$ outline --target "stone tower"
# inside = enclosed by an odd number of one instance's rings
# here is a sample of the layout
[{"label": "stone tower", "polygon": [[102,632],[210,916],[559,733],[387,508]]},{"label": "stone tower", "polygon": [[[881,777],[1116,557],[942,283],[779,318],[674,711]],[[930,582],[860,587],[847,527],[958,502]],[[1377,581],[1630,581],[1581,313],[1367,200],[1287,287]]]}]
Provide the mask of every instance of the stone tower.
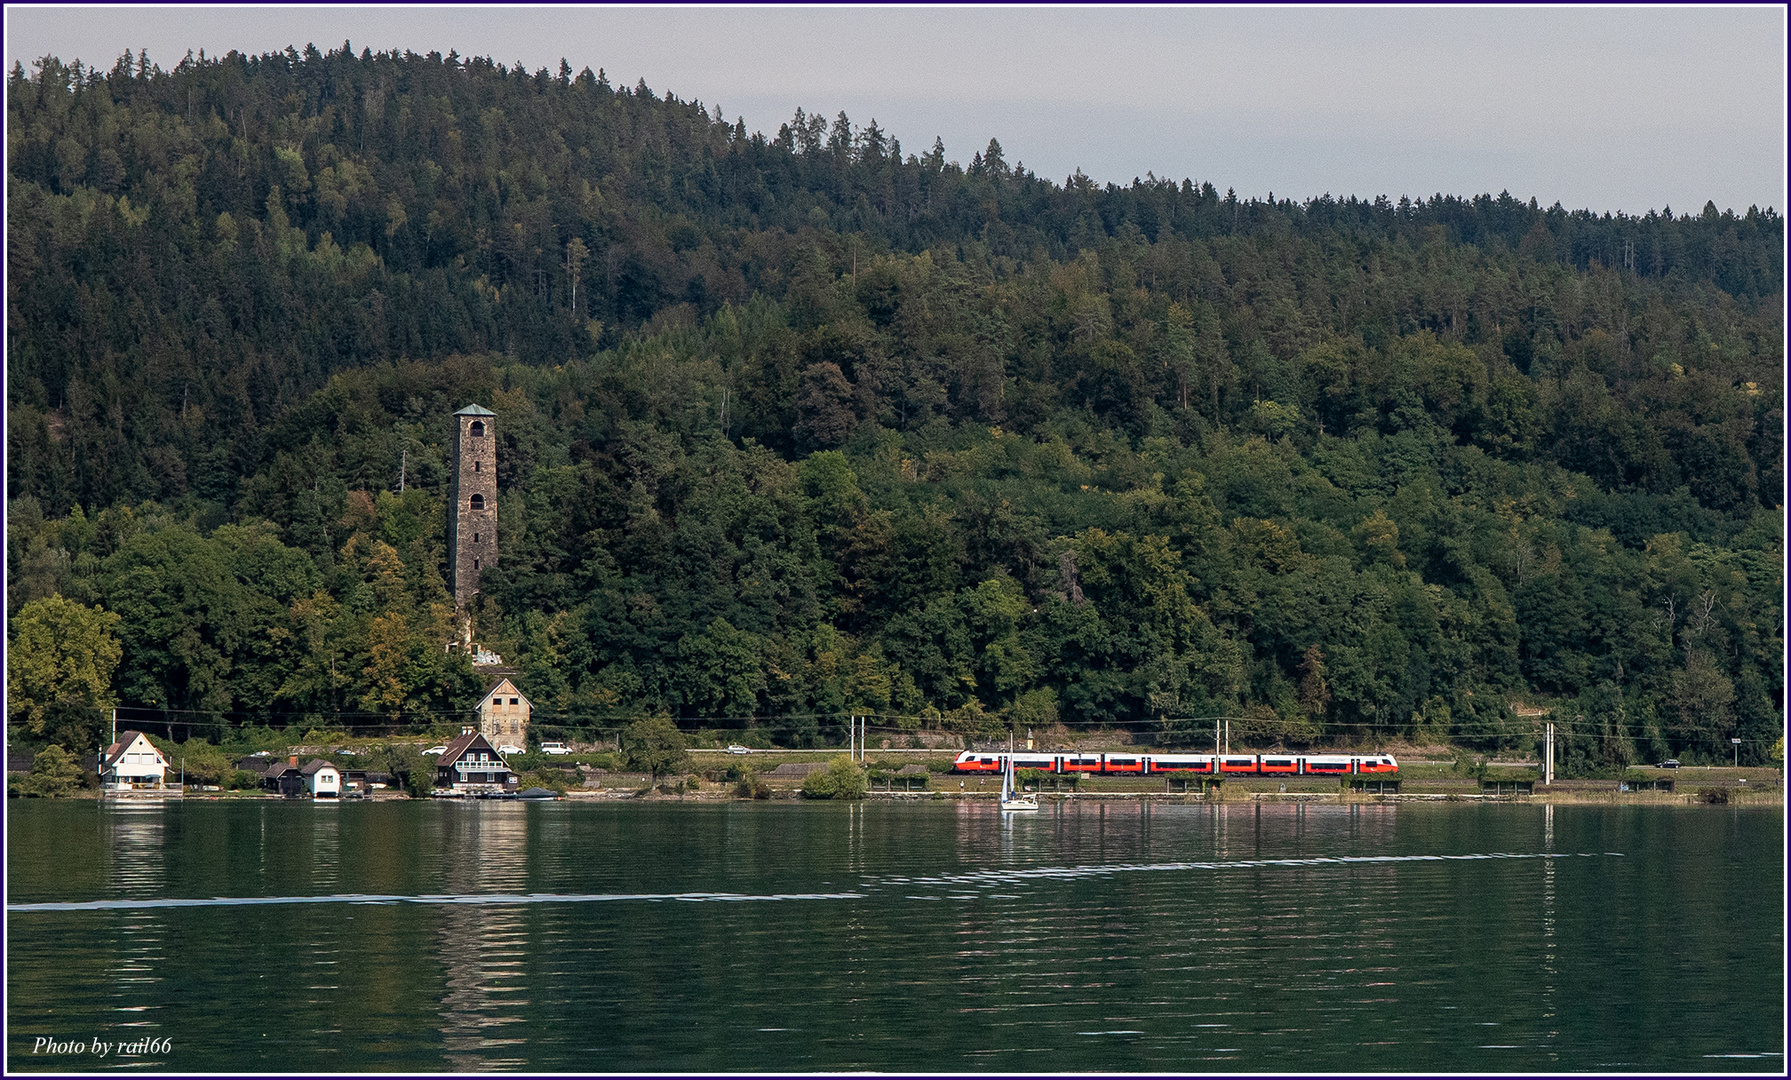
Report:
[{"label": "stone tower", "polygon": [[470,405],[454,414],[456,425],[452,457],[447,549],[449,566],[449,584],[461,622],[463,645],[470,645],[470,627],[465,616],[472,597],[479,591],[480,573],[497,561],[496,460],[495,413],[476,405]]}]

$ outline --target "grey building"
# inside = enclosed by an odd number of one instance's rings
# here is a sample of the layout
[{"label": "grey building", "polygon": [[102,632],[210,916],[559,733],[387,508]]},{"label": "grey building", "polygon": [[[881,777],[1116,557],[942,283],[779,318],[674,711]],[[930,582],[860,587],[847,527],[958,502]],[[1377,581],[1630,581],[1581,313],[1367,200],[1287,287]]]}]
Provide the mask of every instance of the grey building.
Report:
[{"label": "grey building", "polygon": [[470,646],[470,627],[465,614],[473,596],[479,591],[480,573],[497,561],[496,454],[495,413],[478,405],[470,405],[454,414],[456,424],[451,462],[450,499],[447,545],[450,587],[462,627],[463,646]]}]

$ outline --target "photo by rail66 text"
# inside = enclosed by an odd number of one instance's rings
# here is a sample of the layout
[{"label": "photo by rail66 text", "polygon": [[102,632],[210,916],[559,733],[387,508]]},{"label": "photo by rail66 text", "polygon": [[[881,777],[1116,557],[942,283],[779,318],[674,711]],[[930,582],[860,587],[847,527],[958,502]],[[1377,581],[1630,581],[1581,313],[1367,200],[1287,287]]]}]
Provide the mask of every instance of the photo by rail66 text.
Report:
[{"label": "photo by rail66 text", "polygon": [[126,1041],[110,1042],[96,1037],[84,1040],[61,1040],[48,1036],[39,1036],[34,1040],[32,1055],[90,1055],[100,1058],[113,1057],[117,1058],[166,1053],[172,1050],[172,1037],[147,1037]]}]

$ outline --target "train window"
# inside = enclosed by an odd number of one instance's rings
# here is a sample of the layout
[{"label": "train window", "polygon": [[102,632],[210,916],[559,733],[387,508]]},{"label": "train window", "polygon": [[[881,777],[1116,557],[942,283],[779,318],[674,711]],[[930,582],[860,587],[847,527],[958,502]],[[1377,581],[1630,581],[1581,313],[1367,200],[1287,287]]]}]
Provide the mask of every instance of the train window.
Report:
[{"label": "train window", "polygon": [[984,757],[980,759],[980,763],[987,764],[991,764],[995,763],[995,759],[991,757]]},{"label": "train window", "polygon": [[1232,767],[1253,766],[1255,763],[1253,758],[1227,758],[1224,762],[1225,765]]},{"label": "train window", "polygon": [[1136,764],[1136,760],[1128,758],[1109,758],[1109,764],[1116,766],[1131,766]]},{"label": "train window", "polygon": [[1284,767],[1293,766],[1292,759],[1266,759],[1264,763],[1265,765],[1277,767]]}]

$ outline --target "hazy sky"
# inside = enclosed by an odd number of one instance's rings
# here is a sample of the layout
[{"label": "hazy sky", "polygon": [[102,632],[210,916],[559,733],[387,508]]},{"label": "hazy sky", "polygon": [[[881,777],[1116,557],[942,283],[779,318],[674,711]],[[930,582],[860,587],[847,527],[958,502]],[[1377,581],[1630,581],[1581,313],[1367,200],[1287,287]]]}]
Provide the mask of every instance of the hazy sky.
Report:
[{"label": "hazy sky", "polygon": [[1499,193],[1603,211],[1771,206],[1784,213],[1786,182],[1786,9],[1782,6],[1577,8],[843,7],[6,7],[6,65],[50,54],[109,67],[125,49],[147,48],[152,61],[171,68],[190,50],[260,52],[304,46],[450,51],[528,66],[605,68],[612,81],[698,99],[772,136],[799,106],[832,119],[842,109],[859,126],[873,118],[915,154],[942,136],[949,158],[965,162],[997,136],[1007,158],[1059,183],[1078,166],[1098,181],[1124,183],[1149,171],[1260,196]]}]

